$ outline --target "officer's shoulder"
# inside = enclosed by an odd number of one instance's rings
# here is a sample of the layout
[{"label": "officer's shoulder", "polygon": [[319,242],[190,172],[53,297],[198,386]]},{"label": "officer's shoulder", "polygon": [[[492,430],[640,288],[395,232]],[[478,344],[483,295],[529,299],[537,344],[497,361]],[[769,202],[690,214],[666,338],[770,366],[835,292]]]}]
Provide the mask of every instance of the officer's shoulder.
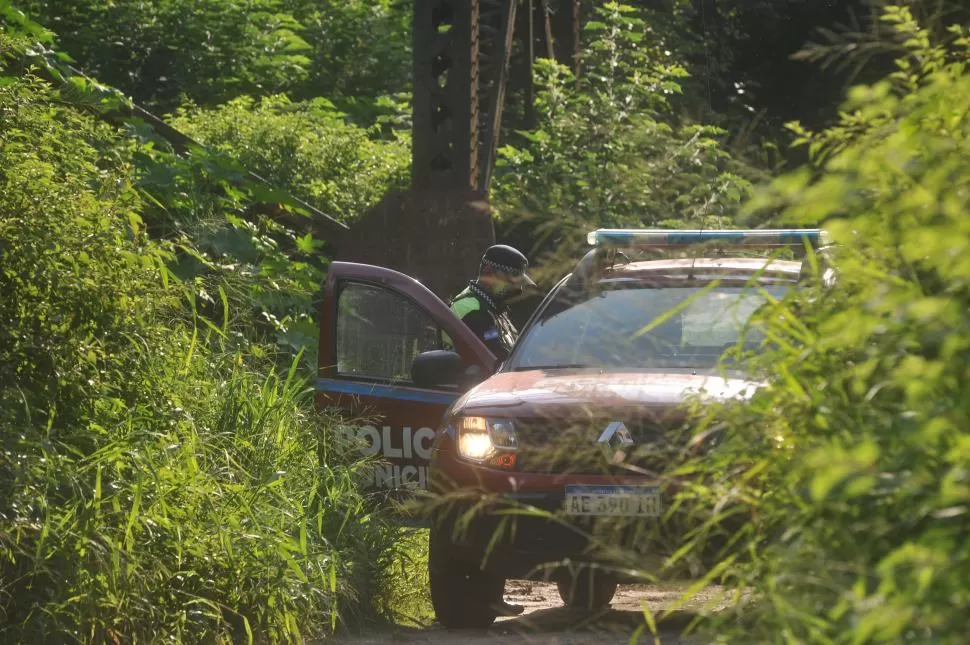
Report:
[{"label": "officer's shoulder", "polygon": [[451,308],[460,318],[471,313],[481,310],[481,304],[478,298],[472,294],[461,295],[454,300],[451,305]]}]

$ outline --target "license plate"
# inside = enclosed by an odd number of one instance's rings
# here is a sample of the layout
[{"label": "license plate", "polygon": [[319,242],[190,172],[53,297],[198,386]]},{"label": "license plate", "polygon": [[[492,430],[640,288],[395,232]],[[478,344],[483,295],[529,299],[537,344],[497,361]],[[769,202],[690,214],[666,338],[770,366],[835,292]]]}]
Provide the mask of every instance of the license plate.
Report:
[{"label": "license plate", "polygon": [[565,512],[570,515],[601,516],[656,517],[661,516],[661,500],[658,487],[636,486],[598,486],[566,485],[565,490]]}]

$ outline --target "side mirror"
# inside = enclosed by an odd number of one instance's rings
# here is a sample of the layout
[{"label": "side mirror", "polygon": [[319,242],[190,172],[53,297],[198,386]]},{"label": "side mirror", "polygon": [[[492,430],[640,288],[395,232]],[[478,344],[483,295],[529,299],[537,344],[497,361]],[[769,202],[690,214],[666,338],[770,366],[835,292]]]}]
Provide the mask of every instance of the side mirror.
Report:
[{"label": "side mirror", "polygon": [[432,350],[416,355],[412,362],[411,373],[412,380],[418,387],[429,388],[457,386],[462,392],[482,382],[487,376],[484,371],[476,364],[463,369],[461,358],[457,353],[449,350]]},{"label": "side mirror", "polygon": [[445,350],[434,350],[421,353],[414,357],[411,368],[411,376],[413,381],[418,387],[429,388],[458,385],[461,380],[462,374],[461,358],[456,352]]}]

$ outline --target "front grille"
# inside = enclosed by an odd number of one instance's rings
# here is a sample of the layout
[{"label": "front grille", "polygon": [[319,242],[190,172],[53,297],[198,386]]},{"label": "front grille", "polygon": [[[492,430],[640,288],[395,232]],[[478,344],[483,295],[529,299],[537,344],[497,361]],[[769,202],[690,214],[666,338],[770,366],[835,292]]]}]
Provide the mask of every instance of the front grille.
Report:
[{"label": "front grille", "polygon": [[[568,421],[545,419],[515,420],[519,448],[516,468],[521,472],[567,474],[602,474],[606,475],[637,474],[628,467],[653,473],[659,472],[669,462],[673,452],[683,445],[676,425],[666,425],[649,420],[628,417],[607,419],[591,418]],[[623,462],[626,466],[610,463],[611,453],[605,452],[598,440],[608,425],[615,421],[621,421],[632,436],[635,445],[623,450],[627,455]]]}]

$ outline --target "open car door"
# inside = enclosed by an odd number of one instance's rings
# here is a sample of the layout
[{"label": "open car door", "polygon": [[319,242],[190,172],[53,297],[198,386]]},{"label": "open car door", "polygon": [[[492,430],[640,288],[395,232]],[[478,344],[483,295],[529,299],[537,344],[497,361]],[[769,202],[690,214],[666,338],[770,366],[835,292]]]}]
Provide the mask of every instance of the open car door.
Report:
[{"label": "open car door", "polygon": [[478,370],[485,376],[492,375],[498,359],[451,311],[448,306],[418,281],[391,269],[356,263],[332,262],[326,279],[321,319],[316,406],[340,409],[351,421],[341,431],[361,440],[363,453],[383,458],[374,471],[373,485],[378,488],[401,489],[427,486],[427,469],[433,440],[446,410],[460,394],[458,385],[418,386],[411,370],[415,357],[429,351],[449,349],[461,356],[461,370]]}]

